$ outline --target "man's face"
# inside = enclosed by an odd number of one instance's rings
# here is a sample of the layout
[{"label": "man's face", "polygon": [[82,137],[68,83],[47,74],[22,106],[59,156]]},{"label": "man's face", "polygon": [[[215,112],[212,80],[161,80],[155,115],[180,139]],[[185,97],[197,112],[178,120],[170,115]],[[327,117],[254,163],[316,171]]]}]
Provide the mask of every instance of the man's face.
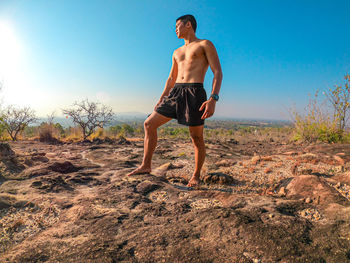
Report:
[{"label": "man's face", "polygon": [[185,24],[180,20],[176,22],[176,29],[175,31],[178,38],[182,38],[185,31],[186,30],[185,25]]}]

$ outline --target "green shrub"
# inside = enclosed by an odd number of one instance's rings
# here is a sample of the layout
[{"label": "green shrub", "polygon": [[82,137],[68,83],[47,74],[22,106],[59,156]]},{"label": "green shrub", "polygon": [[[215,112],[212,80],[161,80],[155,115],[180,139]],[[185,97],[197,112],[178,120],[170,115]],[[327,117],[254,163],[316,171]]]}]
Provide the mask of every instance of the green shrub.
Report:
[{"label": "green shrub", "polygon": [[295,111],[292,111],[292,114],[294,126],[294,134],[293,139],[297,141],[312,142],[316,142],[318,141],[330,143],[344,142],[345,140],[344,134],[345,134],[344,130],[340,129],[339,130],[338,119],[330,114],[325,110],[326,106],[324,101],[321,105],[318,100],[318,91],[315,92],[314,98],[310,98],[309,103],[306,109],[306,113],[303,115]]}]

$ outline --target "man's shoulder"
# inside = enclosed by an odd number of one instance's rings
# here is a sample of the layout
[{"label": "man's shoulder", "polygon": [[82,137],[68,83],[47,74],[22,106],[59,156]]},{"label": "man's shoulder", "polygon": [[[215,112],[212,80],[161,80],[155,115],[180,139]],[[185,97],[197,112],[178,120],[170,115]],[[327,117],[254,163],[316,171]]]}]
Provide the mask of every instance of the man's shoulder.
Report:
[{"label": "man's shoulder", "polygon": [[205,39],[201,39],[200,44],[204,46],[214,46],[213,43],[209,40]]},{"label": "man's shoulder", "polygon": [[198,39],[196,44],[198,45],[205,46],[209,45],[213,45],[211,41],[206,39]]},{"label": "man's shoulder", "polygon": [[173,53],[175,54],[176,52],[180,51],[183,47],[184,46],[179,46],[181,47],[176,48]]},{"label": "man's shoulder", "polygon": [[[203,47],[214,46],[212,42],[210,40],[204,39],[198,39],[196,44],[194,45],[197,46],[197,45]],[[183,46],[181,46],[174,50],[173,54],[174,56],[177,52],[181,52],[185,46],[184,44]]]}]

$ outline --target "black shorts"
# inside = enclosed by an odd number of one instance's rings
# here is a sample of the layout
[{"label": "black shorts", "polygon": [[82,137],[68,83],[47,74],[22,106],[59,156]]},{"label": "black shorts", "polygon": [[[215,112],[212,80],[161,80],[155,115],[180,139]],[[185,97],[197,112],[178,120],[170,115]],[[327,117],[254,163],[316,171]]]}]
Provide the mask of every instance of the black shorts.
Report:
[{"label": "black shorts", "polygon": [[204,119],[201,119],[205,109],[199,112],[199,109],[203,103],[207,100],[207,95],[202,83],[176,83],[173,89],[171,90],[169,95],[164,97],[162,101],[155,110],[158,113],[164,116],[171,118],[177,119],[179,124],[190,126],[198,126],[204,124]]}]

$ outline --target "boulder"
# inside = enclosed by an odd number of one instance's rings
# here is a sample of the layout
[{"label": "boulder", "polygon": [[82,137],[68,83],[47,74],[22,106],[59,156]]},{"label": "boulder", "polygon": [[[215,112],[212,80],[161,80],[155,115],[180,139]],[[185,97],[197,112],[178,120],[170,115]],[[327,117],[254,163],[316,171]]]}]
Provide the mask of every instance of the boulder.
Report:
[{"label": "boulder", "polygon": [[80,168],[75,166],[70,162],[68,161],[64,161],[66,162],[54,162],[52,165],[48,166],[49,169],[53,171],[58,172],[63,174],[75,172],[79,170],[80,170]]},{"label": "boulder", "polygon": [[149,181],[144,181],[142,182],[136,186],[136,188],[137,192],[138,192],[145,195],[159,188],[160,186],[157,184],[153,183]]},{"label": "boulder", "polygon": [[0,143],[0,158],[10,158],[15,156],[15,152],[13,151],[8,143]]},{"label": "boulder", "polygon": [[347,172],[347,173],[336,175],[330,178],[333,180],[344,184],[350,185],[350,172]]},{"label": "boulder", "polygon": [[332,187],[326,183],[324,179],[314,175],[301,175],[293,178],[287,186],[286,185],[287,195],[286,193],[287,198],[305,199],[309,197],[313,200],[317,200],[318,204],[322,204],[336,203],[343,204],[348,203],[348,201],[342,196]]},{"label": "boulder", "polygon": [[215,173],[210,173],[206,175],[204,175],[202,179],[204,183],[209,184],[214,184],[227,185],[231,185],[233,184],[235,180],[230,176],[226,174],[218,172],[213,172]]}]

